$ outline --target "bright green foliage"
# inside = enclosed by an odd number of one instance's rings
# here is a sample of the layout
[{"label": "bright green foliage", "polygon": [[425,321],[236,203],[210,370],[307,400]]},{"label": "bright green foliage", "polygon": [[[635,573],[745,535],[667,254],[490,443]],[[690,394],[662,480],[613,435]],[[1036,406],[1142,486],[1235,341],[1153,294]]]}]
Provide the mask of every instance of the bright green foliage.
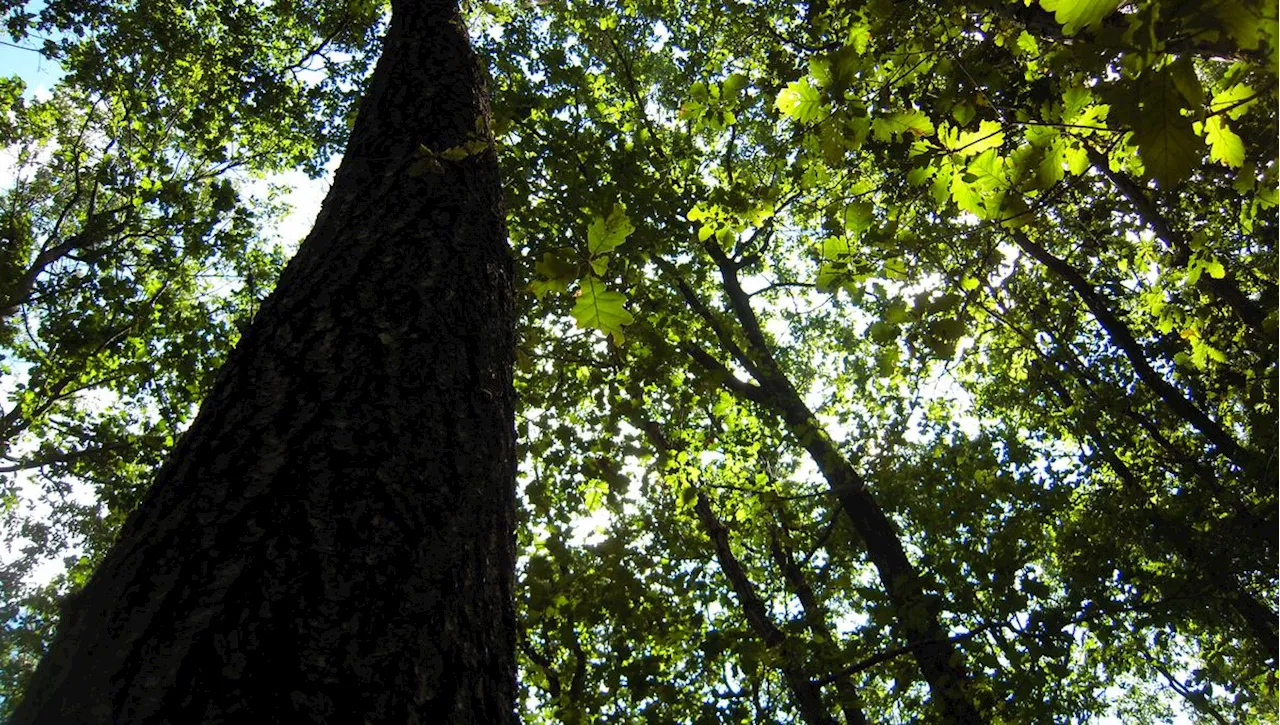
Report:
[{"label": "bright green foliage", "polygon": [[616,203],[607,217],[596,217],[588,228],[587,237],[589,254],[593,258],[608,254],[620,245],[625,242],[627,237],[635,230],[625,212],[625,206]]},{"label": "bright green foliage", "polygon": [[1244,147],[1243,140],[1233,131],[1221,116],[1213,116],[1206,119],[1203,127],[1205,137],[1210,146],[1210,156],[1213,160],[1235,168],[1242,166],[1244,161]]},{"label": "bright green foliage", "polygon": [[872,131],[876,139],[882,141],[888,141],[897,138],[919,137],[934,135],[934,126],[931,120],[922,112],[917,110],[895,111],[887,115],[875,118],[872,123]]},{"label": "bright green foliage", "polygon": [[1238,119],[1245,113],[1248,108],[1258,97],[1252,88],[1243,83],[1237,83],[1215,93],[1209,107],[1210,112],[1216,114],[1224,114],[1231,119]]},{"label": "bright green foliage", "polygon": [[576,302],[571,312],[580,327],[600,330],[612,336],[616,343],[620,344],[624,341],[623,327],[635,321],[633,315],[624,308],[625,297],[619,292],[606,290],[603,282],[594,276],[587,276],[582,281],[579,289],[576,293]]},{"label": "bright green foliage", "polygon": [[[1266,3],[1083,2],[1007,3],[549,2],[481,4],[472,34],[491,67],[495,122],[523,307],[518,362],[522,448],[519,596],[524,718],[530,722],[801,722],[787,668],[799,667],[834,713],[861,711],[870,722],[939,722],[934,698],[903,636],[908,626],[935,616],[971,675],[970,696],[992,722],[1160,722],[1175,713],[1220,722],[1275,722],[1277,351],[1275,7]],[[841,460],[856,471],[891,522],[924,593],[915,603],[893,598],[828,476]],[[705,513],[709,510],[778,637],[768,634],[732,583]],[[337,86],[314,89],[318,119],[341,104]],[[367,37],[371,11],[362,7],[344,37]],[[815,439],[832,441],[826,460],[813,459]],[[776,402],[793,390],[801,409]],[[190,350],[217,350],[195,336]]]},{"label": "bright green foliage", "polygon": [[[1187,417],[1179,398],[1231,424],[1248,451],[1274,451],[1274,347],[1264,333],[1274,307],[1274,114],[1250,104],[1235,86],[1262,87],[1260,58],[1182,40],[1178,55],[1164,54],[1166,39],[1211,35],[1231,43],[1216,16],[1149,5],[1130,15],[1072,4],[1067,29],[1036,9],[817,5],[801,20],[790,5],[625,5],[588,11],[546,4],[546,36],[533,19],[506,18],[492,56],[539,59],[499,66],[498,103],[541,91],[548,101],[518,127],[542,144],[507,148],[514,199],[564,198],[563,207],[513,219],[532,268],[548,230],[572,228],[576,208],[604,208],[621,198],[637,231],[607,270],[636,318],[622,347],[599,353],[554,333],[565,296],[543,295],[531,310],[522,396],[539,415],[528,420],[531,544],[562,569],[538,580],[567,599],[529,599],[528,688],[554,720],[751,720],[745,701],[765,699],[775,717],[792,703],[780,669],[786,657],[762,645],[724,579],[693,509],[700,493],[709,496],[748,572],[820,676],[893,647],[894,610],[786,421],[731,392],[730,376],[765,386],[759,343],[812,401],[894,514],[961,631],[993,627],[962,646],[1003,722],[1088,719],[1110,712],[1127,721],[1152,721],[1169,707],[1232,719],[1264,719],[1276,693],[1264,646],[1234,596],[1269,602],[1275,590],[1269,511],[1276,498],[1257,452],[1226,460]],[[927,695],[908,659],[893,658],[852,678],[871,721],[922,719]],[[769,551],[772,537],[793,545],[818,603],[852,624],[828,650]],[[604,505],[611,517],[594,545],[551,547],[586,504],[579,481],[612,480]],[[714,255],[737,264],[762,325],[760,343],[731,302]],[[661,633],[647,631],[652,603],[612,610],[613,590],[625,588],[634,602],[689,602]],[[698,104],[733,113],[733,124],[689,123],[689,88]],[[713,371],[691,356],[695,347],[726,364]],[[541,264],[530,272],[535,290],[556,275]],[[732,76],[734,93],[705,94]],[[1104,328],[1090,304],[1115,312]]]},{"label": "bright green foliage", "polygon": [[809,78],[791,82],[778,94],[775,105],[780,112],[800,123],[811,123],[817,121],[824,115],[819,90],[810,84]]},{"label": "bright green foliage", "polygon": [[1119,3],[1115,0],[1040,0],[1041,6],[1046,10],[1054,13],[1055,19],[1064,26],[1063,31],[1069,36],[1077,34],[1081,29],[1095,27],[1107,16],[1114,12]]}]

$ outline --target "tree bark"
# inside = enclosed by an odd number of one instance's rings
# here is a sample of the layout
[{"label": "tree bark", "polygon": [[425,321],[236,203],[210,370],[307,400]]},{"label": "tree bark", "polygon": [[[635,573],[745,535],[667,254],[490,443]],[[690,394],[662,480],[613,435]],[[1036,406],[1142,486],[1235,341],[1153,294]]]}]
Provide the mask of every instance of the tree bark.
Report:
[{"label": "tree bark", "polygon": [[[457,9],[452,0],[396,0],[383,52],[363,101],[342,163],[315,227],[223,370],[207,402],[93,578],[65,609],[56,639],[28,688],[13,723],[309,722],[510,723],[514,718],[514,545],[513,290],[483,85]],[[445,153],[479,139],[464,156]]]}]

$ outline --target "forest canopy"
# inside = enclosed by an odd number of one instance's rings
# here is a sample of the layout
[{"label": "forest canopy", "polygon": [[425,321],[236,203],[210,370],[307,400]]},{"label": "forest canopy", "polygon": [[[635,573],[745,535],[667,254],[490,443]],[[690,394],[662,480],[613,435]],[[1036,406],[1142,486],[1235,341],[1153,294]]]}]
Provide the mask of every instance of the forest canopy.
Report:
[{"label": "forest canopy", "polygon": [[[1069,0],[722,2],[540,0],[467,4],[471,37],[487,67],[519,297],[517,380],[520,449],[518,598],[521,716],[529,722],[932,722],[978,711],[991,722],[1277,721],[1277,21],[1274,3]],[[0,499],[9,554],[0,569],[0,707],[11,708],[57,626],[59,603],[84,583],[201,402],[219,366],[273,285],[294,241],[273,234],[284,205],[256,190],[296,168],[319,177],[342,148],[388,13],[372,0],[2,1],[6,53],[37,54],[63,74],[39,94],[19,77],[0,78]],[[424,169],[474,153],[466,144],[418,159]]]}]

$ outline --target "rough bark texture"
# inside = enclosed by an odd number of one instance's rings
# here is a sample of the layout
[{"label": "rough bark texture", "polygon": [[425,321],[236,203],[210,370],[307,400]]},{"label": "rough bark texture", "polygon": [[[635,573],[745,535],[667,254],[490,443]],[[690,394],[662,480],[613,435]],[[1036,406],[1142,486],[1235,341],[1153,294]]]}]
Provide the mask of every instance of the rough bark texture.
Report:
[{"label": "rough bark texture", "polygon": [[87,588],[66,607],[57,638],[31,684],[13,723],[314,722],[351,723],[505,723],[514,721],[513,522],[514,518],[513,331],[512,285],[493,146],[456,161],[418,150],[442,151],[487,136],[487,102],[456,6],[443,0],[398,0],[379,62],[331,191],[313,231],[225,368],[200,414]]}]

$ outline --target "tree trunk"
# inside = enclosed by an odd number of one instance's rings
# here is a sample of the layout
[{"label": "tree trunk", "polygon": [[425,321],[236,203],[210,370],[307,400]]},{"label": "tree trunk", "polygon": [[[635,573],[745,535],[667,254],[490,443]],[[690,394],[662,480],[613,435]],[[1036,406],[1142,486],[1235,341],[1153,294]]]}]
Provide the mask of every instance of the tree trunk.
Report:
[{"label": "tree trunk", "polygon": [[514,550],[513,295],[498,179],[480,76],[457,9],[450,0],[396,0],[384,47],[340,169],[314,229],[227,364],[199,415],[92,579],[65,609],[57,637],[28,688],[13,723],[309,722],[508,723],[514,721]]}]

